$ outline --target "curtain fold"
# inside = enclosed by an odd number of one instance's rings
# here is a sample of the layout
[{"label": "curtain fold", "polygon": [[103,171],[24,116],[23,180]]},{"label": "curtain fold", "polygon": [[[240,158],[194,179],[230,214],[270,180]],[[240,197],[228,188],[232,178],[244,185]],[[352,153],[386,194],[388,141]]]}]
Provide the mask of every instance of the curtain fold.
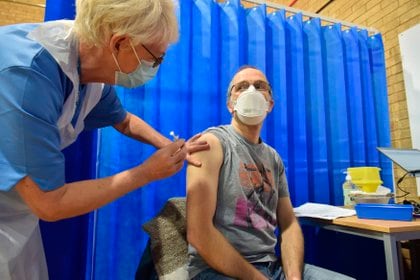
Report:
[{"label": "curtain fold", "polygon": [[230,114],[227,110],[223,110],[226,106],[227,89],[230,82],[230,78],[239,66],[244,63],[243,55],[245,47],[240,43],[243,42],[243,31],[239,31],[244,29],[244,25],[240,22],[243,17],[243,10],[240,5],[239,0],[235,0],[233,1],[228,1],[220,4],[219,19],[219,24],[218,28],[220,29],[218,47],[220,58],[218,68],[224,70],[219,72],[218,78],[219,84],[218,90],[219,94],[219,99],[215,102],[213,107],[220,111],[220,123],[226,123],[230,118]]},{"label": "curtain fold", "polygon": [[[379,156],[376,146],[390,146],[390,130],[383,44],[381,34],[371,35],[365,30],[343,28],[340,24],[328,25],[322,24],[320,19],[306,19],[300,14],[288,15],[283,9],[268,13],[265,5],[248,8],[242,7],[239,0],[226,1],[221,4],[211,0],[181,1],[177,11],[180,27],[180,41],[170,47],[157,76],[145,86],[132,90],[117,88],[118,94],[127,110],[139,116],[169,138],[170,131],[186,139],[210,126],[229,123],[231,117],[226,107],[226,90],[233,75],[241,65],[251,64],[265,71],[273,89],[274,109],[267,119],[262,131],[262,139],[276,149],[282,157],[285,164],[292,201],[295,207],[309,201],[342,205],[343,201],[342,185],[347,167],[368,165],[382,167],[381,175],[385,186],[392,187],[392,167],[389,160]],[[77,230],[78,234],[87,235],[85,244],[75,244],[73,250],[80,252],[77,257],[86,262],[86,268],[77,268],[78,273],[85,273],[85,279],[134,279],[135,272],[148,238],[140,226],[155,215],[170,197],[185,196],[185,169],[170,178],[149,184],[102,208],[82,222],[82,229]],[[97,172],[98,177],[108,176],[141,163],[153,153],[156,149],[124,137],[111,128],[105,128],[99,132]],[[48,0],[46,19],[71,18],[75,10],[64,16],[58,6],[71,4],[65,1]],[[319,246],[312,237],[308,257],[318,258]],[[96,146],[88,145],[88,158],[96,157]],[[68,168],[77,168],[75,160]],[[57,272],[66,270],[57,265]],[[342,267],[337,262],[332,269]]]},{"label": "curtain fold", "polygon": [[372,166],[379,166],[379,154],[376,149],[378,145],[377,134],[376,111],[373,96],[373,89],[371,67],[371,63],[369,55],[369,51],[367,43],[368,39],[368,34],[366,30],[358,31],[359,42],[360,56],[361,61],[360,66],[361,66],[362,82],[363,101],[364,109],[365,133],[366,159],[367,165]]},{"label": "curtain fold", "polygon": [[[390,121],[386,76],[386,72],[384,52],[382,37],[379,33],[375,35],[370,36],[367,41],[369,53],[369,58],[371,62],[371,66],[370,70],[372,81],[374,105],[375,105],[375,112],[376,130],[378,142],[378,146],[383,147],[388,147],[392,146],[390,132]],[[382,154],[379,154],[380,167],[382,168],[381,179],[384,181],[383,186],[392,186],[393,184],[392,162]]]},{"label": "curtain fold", "polygon": [[331,199],[328,169],[328,159],[327,138],[326,115],[323,113],[326,109],[324,93],[323,74],[324,69],[322,61],[322,42],[321,23],[319,19],[313,19],[305,22],[303,26],[304,50],[305,55],[304,60],[304,67],[306,80],[305,93],[307,110],[306,114],[307,122],[307,133],[312,136],[307,138],[308,166],[308,182],[309,186],[318,186],[315,188],[309,188],[309,194],[311,198],[320,203],[329,203]]},{"label": "curtain fold", "polygon": [[328,161],[330,184],[331,203],[335,205],[340,205],[343,201],[343,196],[341,187],[344,177],[343,173],[350,164],[349,136],[348,127],[347,108],[344,71],[343,48],[341,33],[341,24],[336,24],[322,27],[323,41],[323,61],[324,70],[323,80],[325,85],[326,113]]},{"label": "curtain fold", "polygon": [[[280,104],[287,104],[288,100],[287,93],[286,76],[287,72],[286,65],[286,43],[285,38],[286,34],[285,25],[285,11],[277,11],[267,15],[267,43],[266,47],[267,53],[267,59],[270,63],[266,63],[266,74],[271,84],[273,92],[273,99],[276,107]],[[268,131],[267,136],[267,141],[273,144],[281,155],[285,166],[286,173],[288,174],[289,144],[288,135],[287,110],[273,110],[273,112],[267,116],[266,125]]]},{"label": "curtain fold", "polygon": [[306,131],[307,127],[306,120],[306,106],[304,80],[306,79],[304,69],[302,15],[299,13],[287,18],[285,22],[286,32],[286,82],[288,96],[287,100],[287,104],[280,102],[274,110],[288,110],[287,120],[288,124],[289,148],[289,153],[288,178],[290,186],[299,186],[299,188],[290,187],[290,191],[291,199],[295,204],[300,205],[309,200],[308,178],[307,143]]},{"label": "curtain fold", "polygon": [[345,73],[346,89],[350,94],[347,94],[347,102],[348,106],[347,117],[349,121],[350,153],[350,159],[353,166],[363,166],[366,161],[365,132],[363,105],[363,101],[361,80],[360,59],[357,29],[353,28],[347,30],[343,33],[344,51],[345,65],[346,69]]}]

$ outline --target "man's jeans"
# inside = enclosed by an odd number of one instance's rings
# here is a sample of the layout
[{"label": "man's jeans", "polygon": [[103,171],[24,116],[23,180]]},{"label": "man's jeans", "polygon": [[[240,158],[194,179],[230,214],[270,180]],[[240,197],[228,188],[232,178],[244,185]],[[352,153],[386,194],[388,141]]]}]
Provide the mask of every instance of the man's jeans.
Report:
[{"label": "man's jeans", "polygon": [[[339,273],[311,265],[305,263],[304,268],[304,272],[303,279],[308,280],[346,280],[355,279]],[[286,278],[281,266],[280,266],[278,262],[265,262],[263,263],[253,263],[254,266],[271,280],[286,280]],[[192,279],[195,280],[222,280],[235,279],[223,275],[210,268],[199,274]]]}]

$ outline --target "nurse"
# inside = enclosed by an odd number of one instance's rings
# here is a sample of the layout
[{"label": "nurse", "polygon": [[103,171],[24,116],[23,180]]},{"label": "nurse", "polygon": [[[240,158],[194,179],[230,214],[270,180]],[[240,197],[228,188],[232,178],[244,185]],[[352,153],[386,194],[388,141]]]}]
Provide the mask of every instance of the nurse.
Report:
[{"label": "nurse", "polygon": [[[188,141],[180,140],[173,142],[163,136],[138,117],[124,110],[112,85],[116,84],[130,88],[141,86],[155,75],[169,45],[178,39],[178,27],[172,0],[76,0],[76,17],[74,21],[55,21],[38,24],[23,24],[0,27],[0,203],[0,280],[15,279],[48,279],[46,264],[38,223],[39,219],[54,221],[87,213],[112,201],[137,188],[156,180],[171,176],[181,169],[185,159],[195,165],[200,165],[190,157],[190,153],[209,148],[208,143],[197,141],[195,136]],[[123,134],[156,147],[157,151],[140,165],[109,177],[66,184],[64,177],[64,158],[61,150],[73,143],[84,129],[92,129],[111,125]]]}]

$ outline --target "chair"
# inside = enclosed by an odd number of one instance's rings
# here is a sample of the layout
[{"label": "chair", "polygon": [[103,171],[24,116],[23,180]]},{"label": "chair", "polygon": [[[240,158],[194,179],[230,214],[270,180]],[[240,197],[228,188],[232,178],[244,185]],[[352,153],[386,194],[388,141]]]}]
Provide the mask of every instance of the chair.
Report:
[{"label": "chair", "polygon": [[187,265],[188,259],[188,244],[186,238],[186,197],[177,197],[169,199],[159,213],[151,220],[143,224],[143,229],[149,234],[149,241],[144,251],[136,273],[136,279],[157,279],[164,280],[175,279],[177,280],[188,279]]}]

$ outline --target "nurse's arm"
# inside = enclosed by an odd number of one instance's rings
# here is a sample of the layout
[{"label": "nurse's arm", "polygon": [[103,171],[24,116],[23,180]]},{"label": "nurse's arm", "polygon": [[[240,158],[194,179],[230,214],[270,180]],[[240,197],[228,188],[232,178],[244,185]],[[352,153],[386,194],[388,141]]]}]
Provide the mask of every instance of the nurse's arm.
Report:
[{"label": "nurse's arm", "polygon": [[20,180],[15,186],[15,188],[23,200],[37,217],[43,220],[50,221],[55,221],[80,215],[87,213],[104,205],[128,193],[153,181],[170,176],[182,169],[187,152],[183,140],[178,140],[157,151],[148,159],[144,163],[133,168],[108,177],[92,180],[87,180],[70,183],[51,191],[43,191],[36,182],[27,176]]},{"label": "nurse's arm", "polygon": [[[135,115],[127,112],[127,116],[123,121],[119,123],[114,125],[114,128],[118,130],[121,133],[127,136],[142,142],[150,144],[157,148],[161,148],[168,144],[172,142],[172,141],[165,137],[141,119]],[[210,147],[206,141],[202,141],[198,140],[202,134],[197,134],[189,139],[186,143],[186,148],[188,153],[186,159],[188,163],[197,166],[201,166],[201,162],[195,159],[191,154],[199,151],[208,150]]]},{"label": "nurse's arm", "polygon": [[123,134],[129,137],[148,144],[152,145],[157,148],[161,148],[167,145],[172,142],[172,141],[165,137],[144,121],[135,115],[127,112],[125,119],[119,123],[114,125],[114,128]]}]

